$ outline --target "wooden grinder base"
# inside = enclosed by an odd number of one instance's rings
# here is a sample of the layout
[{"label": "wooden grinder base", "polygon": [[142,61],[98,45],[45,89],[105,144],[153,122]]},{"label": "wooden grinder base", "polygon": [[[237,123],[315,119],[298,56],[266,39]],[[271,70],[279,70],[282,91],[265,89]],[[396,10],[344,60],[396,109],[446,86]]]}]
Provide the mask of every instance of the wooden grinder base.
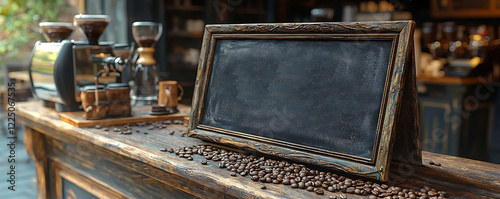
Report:
[{"label": "wooden grinder base", "polygon": [[86,120],[83,111],[73,112],[69,112],[59,113],[59,119],[62,121],[77,127],[83,128],[88,127],[93,127],[97,125],[103,126],[110,126],[121,125],[130,123],[147,122],[151,122],[169,120],[179,120],[184,121],[185,117],[189,117],[190,107],[185,105],[179,104],[178,106],[179,112],[174,114],[162,115],[150,115],[149,113],[151,110],[151,106],[141,106],[133,107],[132,110],[131,117],[127,117],[109,118],[94,120]]}]

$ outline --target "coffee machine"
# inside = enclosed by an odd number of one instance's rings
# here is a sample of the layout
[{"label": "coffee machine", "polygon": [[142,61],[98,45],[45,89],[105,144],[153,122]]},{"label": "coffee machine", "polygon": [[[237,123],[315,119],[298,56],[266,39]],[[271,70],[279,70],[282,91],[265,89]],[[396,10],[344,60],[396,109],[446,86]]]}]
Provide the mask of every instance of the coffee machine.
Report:
[{"label": "coffee machine", "polygon": [[[95,74],[102,69],[102,65],[92,62],[91,57],[100,56],[105,57],[113,54],[112,43],[100,42],[97,41],[110,21],[106,15],[75,15],[74,24],[84,32],[89,42],[83,42],[66,40],[71,34],[75,27],[72,23],[50,22],[44,22],[40,23],[40,31],[48,42],[38,41],[34,47],[29,72],[34,94],[40,99],[42,99],[45,107],[53,107],[59,112],[75,111],[82,110],[80,95],[80,89],[85,86],[94,84]],[[111,82],[117,82],[117,78],[113,77],[104,77],[100,79],[100,83],[105,84]]]}]

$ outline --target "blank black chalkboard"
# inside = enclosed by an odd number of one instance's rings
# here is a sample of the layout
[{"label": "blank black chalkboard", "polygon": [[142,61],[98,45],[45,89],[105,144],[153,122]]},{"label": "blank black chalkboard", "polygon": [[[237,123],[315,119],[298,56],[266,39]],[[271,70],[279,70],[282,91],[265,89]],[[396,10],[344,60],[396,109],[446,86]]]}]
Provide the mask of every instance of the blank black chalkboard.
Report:
[{"label": "blank black chalkboard", "polygon": [[[275,24],[208,25],[205,29],[189,125],[189,136],[217,143],[255,151],[265,154],[340,170],[346,172],[383,181],[387,180],[389,163],[393,154],[396,160],[420,165],[421,159],[413,57],[412,35],[414,23],[410,21],[398,22]],[[398,150],[392,150],[393,144]]]},{"label": "blank black chalkboard", "polygon": [[226,129],[341,153],[373,160],[374,149],[377,139],[378,123],[385,85],[393,44],[392,40],[311,40],[291,39],[283,40],[245,39],[222,39],[217,41],[214,52],[217,56],[213,58],[211,74],[205,99],[205,106],[200,124]]}]

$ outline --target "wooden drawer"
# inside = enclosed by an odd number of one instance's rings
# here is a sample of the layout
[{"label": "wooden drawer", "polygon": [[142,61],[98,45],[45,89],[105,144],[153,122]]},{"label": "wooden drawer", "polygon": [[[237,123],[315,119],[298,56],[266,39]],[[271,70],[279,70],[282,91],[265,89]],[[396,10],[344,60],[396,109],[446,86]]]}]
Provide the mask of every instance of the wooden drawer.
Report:
[{"label": "wooden drawer", "polygon": [[51,174],[50,178],[51,186],[54,198],[61,199],[71,199],[82,198],[91,199],[96,198],[107,199],[111,199],[130,198],[130,197],[99,181],[91,177],[87,177],[68,167],[56,161],[50,161],[51,169]]},{"label": "wooden drawer", "polygon": [[[99,198],[107,198],[105,196],[111,196],[108,198],[226,198],[231,197],[198,183],[186,180],[146,164],[115,153],[90,144],[86,142],[82,142],[75,139],[65,140],[65,142],[46,137],[46,145],[47,155],[52,173],[51,175],[54,192],[57,198],[71,194],[64,189],[65,181],[67,186],[76,185],[88,193]],[[72,190],[75,195],[78,191]]]}]

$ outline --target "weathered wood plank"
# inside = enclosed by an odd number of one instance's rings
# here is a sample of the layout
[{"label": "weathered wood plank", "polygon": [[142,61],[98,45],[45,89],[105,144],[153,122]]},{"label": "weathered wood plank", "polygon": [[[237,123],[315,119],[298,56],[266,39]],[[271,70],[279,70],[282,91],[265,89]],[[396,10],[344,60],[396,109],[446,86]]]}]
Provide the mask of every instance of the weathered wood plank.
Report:
[{"label": "weathered wood plank", "polygon": [[[492,163],[484,162],[463,158],[438,154],[424,151],[423,155],[425,163],[421,166],[409,166],[406,164],[394,162],[392,166],[392,181],[402,185],[409,186],[427,185],[432,186],[438,189],[444,190],[450,193],[450,198],[500,198],[500,165]],[[434,166],[429,164],[429,161],[439,162],[442,166]]]}]

